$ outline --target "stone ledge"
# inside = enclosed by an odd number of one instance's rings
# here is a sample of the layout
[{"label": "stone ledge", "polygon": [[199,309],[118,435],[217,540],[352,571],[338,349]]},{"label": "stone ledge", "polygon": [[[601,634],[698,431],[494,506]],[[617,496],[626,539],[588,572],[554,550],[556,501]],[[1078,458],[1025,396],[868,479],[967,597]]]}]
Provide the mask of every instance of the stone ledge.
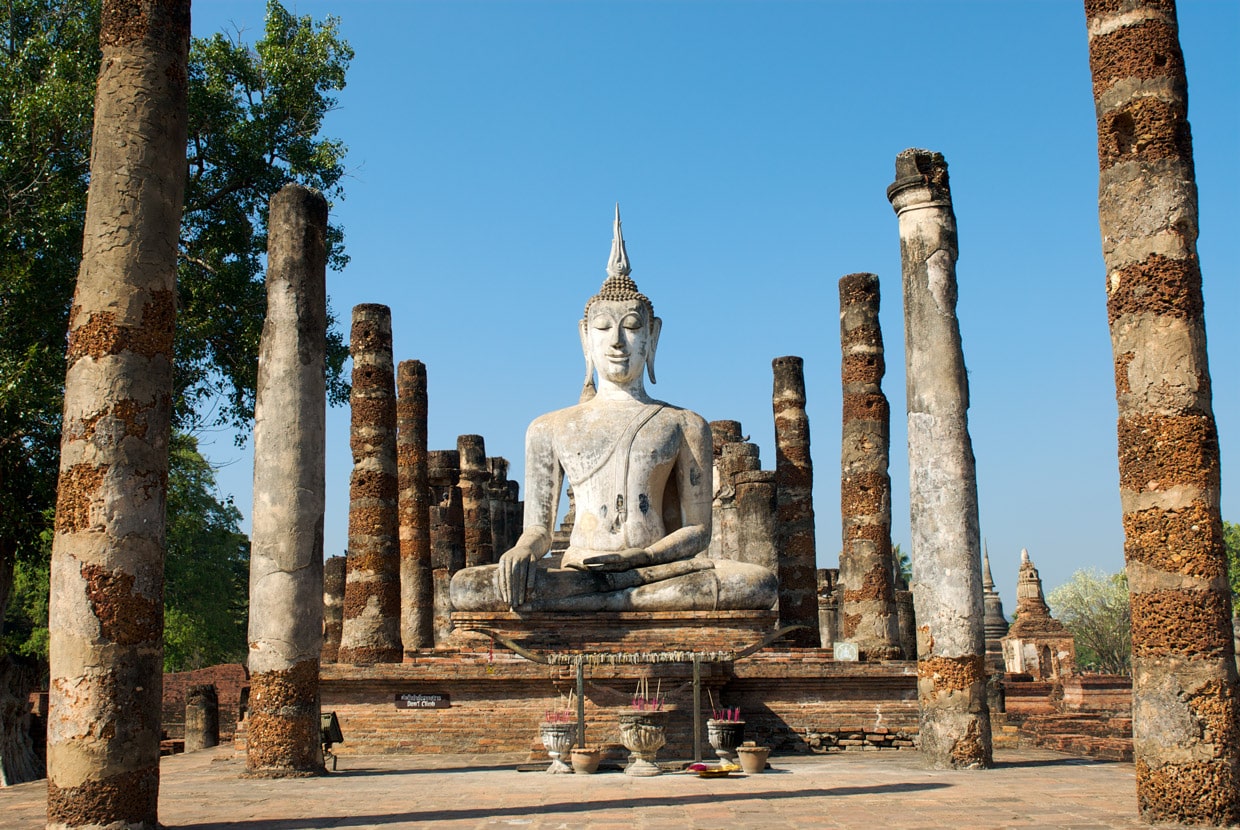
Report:
[{"label": "stone ledge", "polygon": [[532,650],[554,650],[558,652],[591,652],[607,653],[645,651],[737,652],[757,644],[776,630],[778,619],[775,611],[701,611],[697,612],[598,612],[586,614],[560,612],[528,613],[502,612],[454,612],[451,619],[455,629],[450,644],[463,652],[490,648],[490,639],[483,631],[492,632]]}]

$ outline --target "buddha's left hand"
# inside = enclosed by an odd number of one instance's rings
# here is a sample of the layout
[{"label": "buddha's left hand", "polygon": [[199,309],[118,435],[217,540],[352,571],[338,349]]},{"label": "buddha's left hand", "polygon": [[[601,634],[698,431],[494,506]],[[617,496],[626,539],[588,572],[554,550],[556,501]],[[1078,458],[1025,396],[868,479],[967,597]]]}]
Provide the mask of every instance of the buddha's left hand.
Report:
[{"label": "buddha's left hand", "polygon": [[582,565],[591,570],[610,572],[624,571],[651,564],[652,558],[648,550],[644,548],[632,548],[616,553],[599,554],[587,557],[582,560]]}]

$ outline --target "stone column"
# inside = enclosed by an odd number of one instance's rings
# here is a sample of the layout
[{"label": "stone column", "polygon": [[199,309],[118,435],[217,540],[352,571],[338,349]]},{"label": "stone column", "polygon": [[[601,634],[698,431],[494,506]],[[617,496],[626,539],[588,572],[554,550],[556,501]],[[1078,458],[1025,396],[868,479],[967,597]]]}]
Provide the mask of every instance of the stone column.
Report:
[{"label": "stone column", "polygon": [[956,309],[957,238],[946,164],[941,154],[911,148],[896,156],[896,180],[887,191],[899,221],[903,274],[913,583],[912,588],[918,627],[918,660],[921,750],[926,763],[935,768],[984,768],[992,764],[991,732],[986,696],[980,539],[974,457],[967,425],[968,389]]},{"label": "stone column", "polygon": [[773,405],[775,425],[779,569],[779,620],[781,626],[796,624],[807,626],[790,635],[791,644],[801,647],[819,647],[816,583],[816,555],[814,517],[812,498],[813,476],[802,357],[786,356],[773,359]]},{"label": "stone column", "polygon": [[342,639],[338,657],[341,663],[401,662],[403,654],[400,638],[400,586],[398,498],[398,481],[396,459],[396,416],[390,308],[376,304],[360,304],[353,309],[350,351],[354,361],[350,404],[352,413],[350,442],[354,463],[350,486],[349,540]]},{"label": "stone column", "polygon": [[452,610],[449,592],[451,575],[465,566],[465,548],[464,521],[459,484],[460,454],[455,450],[431,451],[428,455],[428,477],[431,487],[430,527],[433,589],[432,618],[433,639],[436,646],[444,644],[452,631],[450,616]]},{"label": "stone column", "polygon": [[250,571],[249,664],[251,683],[247,770],[250,775],[269,777],[316,774],[324,771],[319,733],[319,662],[323,641],[323,533],[325,494],[326,241],[328,206],[322,194],[299,185],[287,185],[271,199],[267,283],[267,312],[260,347],[254,435],[255,459]]},{"label": "stone column", "polygon": [[879,320],[880,293],[878,276],[867,272],[844,276],[839,283],[843,397],[841,479],[842,544],[840,562],[839,620],[842,640],[857,644],[861,659],[892,659],[900,656],[892,580],[891,485],[889,476],[890,414],[888,401],[880,385],[885,372],[884,348]]},{"label": "stone column", "polygon": [[219,719],[217,690],[213,684],[189,686],[186,697],[184,750],[190,752],[217,746],[219,742]]},{"label": "stone column", "polygon": [[762,566],[777,574],[779,568],[776,526],[776,484],[774,471],[748,470],[735,473],[735,505],[738,529],[738,554],[736,558],[740,561]]},{"label": "stone column", "polygon": [[1187,104],[1187,84],[1174,3],[1167,0],[1132,0],[1123,4],[1085,0],[1098,135],[1100,221],[1117,398],[1120,488],[1132,617],[1133,735],[1139,809],[1144,821],[1201,824],[1240,824],[1240,702],[1230,626],[1231,604],[1220,510],[1220,462],[1207,356],[1200,268],[1197,253],[1197,196]]},{"label": "stone column", "polygon": [[461,500],[464,517],[466,566],[471,567],[493,563],[494,559],[490,523],[490,509],[486,489],[489,474],[487,470],[484,439],[479,435],[463,435],[458,437],[458,450],[460,458],[460,484]]},{"label": "stone column", "polygon": [[426,367],[420,360],[406,360],[398,365],[397,438],[398,498],[401,602],[401,640],[405,654],[433,646],[432,616],[433,612],[433,590],[431,560],[427,433],[428,398]]},{"label": "stone column", "polygon": [[485,488],[488,504],[493,560],[497,562],[499,557],[511,547],[508,541],[509,528],[508,523],[507,501],[509,492],[507,479],[508,461],[502,457],[486,457],[488,476]]},{"label": "stone column", "polygon": [[912,591],[905,588],[897,588],[894,593],[897,617],[897,625],[900,647],[905,660],[917,660],[917,633],[916,618]]},{"label": "stone column", "polygon": [[459,453],[455,450],[429,452],[428,475],[432,491],[431,524],[432,569],[444,568],[451,575],[465,566],[465,545],[464,522],[460,493]]},{"label": "stone column", "polygon": [[838,639],[838,602],[835,591],[839,572],[838,569],[817,569],[820,647],[825,648],[831,648]]},{"label": "stone column", "polygon": [[96,87],[91,163],[82,258],[69,320],[60,466],[51,560],[50,705],[47,738],[47,827],[52,828],[119,826],[157,828],[162,677],[163,577],[167,459],[170,429],[177,248],[185,179],[187,50],[189,39],[189,1],[111,0],[102,4],[100,42],[103,55]]},{"label": "stone column", "polygon": [[346,568],[346,556],[332,556],[324,562],[324,589],[323,593],[324,613],[324,640],[320,663],[337,663],[342,631]]}]

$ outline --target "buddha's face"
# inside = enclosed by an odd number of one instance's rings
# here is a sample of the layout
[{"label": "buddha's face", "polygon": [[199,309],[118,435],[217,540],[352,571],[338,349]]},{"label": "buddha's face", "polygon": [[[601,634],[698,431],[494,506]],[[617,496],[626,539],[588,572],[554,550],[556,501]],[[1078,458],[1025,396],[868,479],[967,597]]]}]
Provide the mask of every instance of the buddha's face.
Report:
[{"label": "buddha's face", "polygon": [[627,385],[640,380],[652,347],[652,323],[644,304],[639,301],[599,300],[591,304],[583,333],[588,355],[601,378],[618,385]]}]

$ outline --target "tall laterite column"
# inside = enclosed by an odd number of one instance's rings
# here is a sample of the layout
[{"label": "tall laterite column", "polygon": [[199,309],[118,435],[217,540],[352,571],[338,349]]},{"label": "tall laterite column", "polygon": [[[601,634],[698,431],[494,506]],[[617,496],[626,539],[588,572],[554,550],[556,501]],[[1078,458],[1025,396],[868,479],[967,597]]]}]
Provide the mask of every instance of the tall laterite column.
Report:
[{"label": "tall laterite column", "polygon": [[773,408],[775,424],[779,599],[779,621],[781,626],[798,624],[806,627],[792,633],[789,640],[798,647],[819,647],[815,531],[812,497],[813,475],[803,365],[801,357],[785,356],[773,360]]},{"label": "tall laterite column", "polygon": [[398,365],[397,444],[401,609],[401,638],[405,652],[434,646],[432,625],[433,607],[430,524],[430,488],[428,478],[427,418],[428,404],[426,367],[421,361],[407,360]]},{"label": "tall laterite column", "polygon": [[353,308],[350,352],[354,362],[352,379],[350,444],[355,464],[350,482],[349,545],[347,559],[343,631],[338,657],[340,663],[402,662],[403,654],[400,637],[400,588],[398,494],[396,455],[396,403],[392,349],[391,311],[386,305],[362,304]]},{"label": "tall laterite column", "polygon": [[261,339],[255,417],[254,501],[249,590],[249,666],[251,685],[248,722],[247,774],[264,777],[309,775],[324,772],[320,738],[318,678],[323,639],[323,533],[325,494],[326,243],[328,207],[322,194],[299,185],[287,185],[272,198],[270,208],[266,319]]},{"label": "tall laterite column", "polygon": [[51,557],[50,706],[47,734],[47,827],[52,828],[105,827],[156,828],[159,782],[163,640],[163,569],[178,235],[184,195],[187,122],[186,75],[190,28],[189,0],[107,0],[102,5],[100,40],[102,59],[96,87],[90,180],[81,263],[69,319],[60,467]]},{"label": "tall laterite column", "polygon": [[896,610],[893,589],[891,526],[891,484],[889,475],[890,409],[880,384],[885,373],[884,349],[879,319],[880,294],[878,277],[867,272],[845,275],[839,282],[842,362],[842,402],[841,509],[843,542],[840,556],[838,613],[841,639],[855,643],[864,659],[890,659],[900,657]]},{"label": "tall laterite column", "polygon": [[956,307],[957,234],[945,159],[938,153],[909,148],[896,157],[896,180],[886,191],[899,220],[903,277],[913,591],[918,633],[918,681],[921,751],[927,765],[937,768],[983,768],[992,765],[991,729],[986,693],[983,592],[975,462],[967,424],[968,385]]},{"label": "tall laterite column", "polygon": [[1220,461],[1207,356],[1200,266],[1196,249],[1198,204],[1187,105],[1187,83],[1173,0],[1133,0],[1123,3],[1088,0],[1085,4],[1098,133],[1099,210],[1117,399],[1120,492],[1132,618],[1133,734],[1138,806],[1144,821],[1223,825],[1240,822],[1240,705],[1231,622],[1232,611],[1220,509]]}]

